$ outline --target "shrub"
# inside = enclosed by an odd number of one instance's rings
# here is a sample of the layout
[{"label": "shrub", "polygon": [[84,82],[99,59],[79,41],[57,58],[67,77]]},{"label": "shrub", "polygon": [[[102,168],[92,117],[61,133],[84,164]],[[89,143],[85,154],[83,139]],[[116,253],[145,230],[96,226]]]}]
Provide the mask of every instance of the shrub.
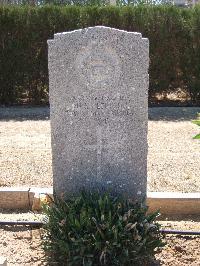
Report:
[{"label": "shrub", "polygon": [[47,5],[38,7],[24,6],[0,6],[0,104],[11,104],[24,102],[25,100],[30,103],[39,104],[48,101],[48,71],[47,40],[53,38],[53,34],[58,32],[69,31],[79,28],[98,25],[103,25],[118,28],[129,31],[134,31],[141,32],[143,36],[149,38],[150,42],[150,69],[149,67],[150,81],[149,95],[150,103],[156,93],[170,92],[175,88],[182,88],[187,90],[190,95],[193,102],[197,104],[200,102],[200,24],[200,7],[196,7],[191,9],[183,9],[171,6],[148,6],[144,5],[119,7],[107,6],[103,7],[91,6],[59,6]]},{"label": "shrub", "polygon": [[[198,119],[197,120],[193,120],[192,122],[197,125],[200,126],[200,113],[198,113]],[[194,139],[200,139],[200,133],[198,134],[197,135],[192,138]]]},{"label": "shrub", "polygon": [[44,242],[45,250],[49,250],[54,256],[55,261],[60,265],[75,265],[79,266],[84,265],[118,265],[122,266],[129,265],[141,265],[147,263],[154,253],[155,248],[163,246],[158,224],[154,222],[157,214],[147,215],[147,208],[141,204],[134,204],[122,198],[115,198],[106,193],[101,195],[98,193],[90,193],[82,192],[80,196],[65,201],[56,199],[51,206],[45,205],[44,210],[48,218],[47,226],[45,226],[46,232],[46,238]]}]

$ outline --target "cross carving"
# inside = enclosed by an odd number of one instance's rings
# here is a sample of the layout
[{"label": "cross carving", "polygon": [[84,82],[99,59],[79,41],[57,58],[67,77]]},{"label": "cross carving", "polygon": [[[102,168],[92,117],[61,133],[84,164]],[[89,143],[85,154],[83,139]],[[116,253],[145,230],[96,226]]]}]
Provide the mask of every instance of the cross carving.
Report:
[{"label": "cross carving", "polygon": [[99,180],[102,176],[102,160],[101,162],[102,154],[103,145],[102,142],[102,128],[98,126],[97,129],[97,144],[93,145],[85,145],[86,148],[92,150],[96,150],[97,152],[97,179]]}]

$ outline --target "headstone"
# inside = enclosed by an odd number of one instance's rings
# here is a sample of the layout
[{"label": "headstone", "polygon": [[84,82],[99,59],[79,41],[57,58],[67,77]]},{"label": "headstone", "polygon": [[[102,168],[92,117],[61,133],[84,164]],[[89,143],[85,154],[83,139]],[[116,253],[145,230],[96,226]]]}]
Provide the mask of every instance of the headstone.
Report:
[{"label": "headstone", "polygon": [[7,266],[7,259],[4,257],[0,256],[0,266]]},{"label": "headstone", "polygon": [[58,195],[64,194],[69,196],[77,194],[81,190],[101,189],[136,199],[140,199],[146,196],[147,168],[147,136],[148,104],[148,84],[149,48],[148,39],[142,38],[141,33],[129,32],[101,26],[97,26],[70,32],[55,34],[53,40],[48,40],[49,51],[50,110],[51,120],[54,192]]}]

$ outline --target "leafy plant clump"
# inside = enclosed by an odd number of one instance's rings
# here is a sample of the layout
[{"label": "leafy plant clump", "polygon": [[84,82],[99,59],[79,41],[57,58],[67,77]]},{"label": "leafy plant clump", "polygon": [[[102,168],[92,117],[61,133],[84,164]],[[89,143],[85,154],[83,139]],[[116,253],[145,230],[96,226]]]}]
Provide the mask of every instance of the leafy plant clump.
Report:
[{"label": "leafy plant clump", "polygon": [[[198,119],[197,120],[193,120],[192,122],[197,125],[200,126],[200,112],[198,115]],[[200,134],[197,134],[197,135],[192,138],[194,139],[200,139]]]},{"label": "leafy plant clump", "polygon": [[147,216],[147,207],[142,204],[137,203],[135,204],[122,198],[115,198],[106,193],[102,194],[98,193],[81,192],[80,196],[67,200],[57,199],[50,205],[44,205],[44,211],[48,218],[45,227],[44,247],[59,265],[74,265],[78,266],[101,265],[105,265],[109,266],[116,265],[124,266],[133,265],[147,265],[148,261],[153,257],[156,248],[163,246],[162,237],[159,231],[159,225],[155,222],[158,212]]}]

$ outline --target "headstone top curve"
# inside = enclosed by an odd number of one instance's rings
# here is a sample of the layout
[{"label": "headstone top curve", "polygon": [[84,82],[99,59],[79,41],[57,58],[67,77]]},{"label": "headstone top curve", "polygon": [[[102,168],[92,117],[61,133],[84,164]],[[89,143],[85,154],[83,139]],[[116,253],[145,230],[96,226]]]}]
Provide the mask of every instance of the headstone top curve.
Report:
[{"label": "headstone top curve", "polygon": [[88,27],[71,31],[63,32],[59,33],[55,33],[54,35],[54,39],[48,40],[48,43],[52,43],[52,41],[56,41],[69,36],[74,36],[78,34],[87,34],[93,31],[97,31],[106,32],[104,33],[109,32],[107,33],[111,32],[119,34],[126,34],[131,37],[141,39],[147,41],[145,40],[149,40],[147,38],[143,38],[141,33],[137,32],[128,31],[105,26],[95,26],[93,27]]}]

